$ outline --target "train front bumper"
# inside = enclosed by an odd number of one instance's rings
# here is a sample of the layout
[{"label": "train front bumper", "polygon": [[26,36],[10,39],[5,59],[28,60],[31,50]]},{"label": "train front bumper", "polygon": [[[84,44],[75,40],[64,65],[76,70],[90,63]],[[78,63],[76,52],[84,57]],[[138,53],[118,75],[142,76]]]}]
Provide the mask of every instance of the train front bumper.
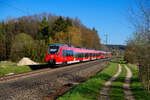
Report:
[{"label": "train front bumper", "polygon": [[56,64],[56,60],[54,59],[49,59],[49,62],[47,63],[52,64]]}]

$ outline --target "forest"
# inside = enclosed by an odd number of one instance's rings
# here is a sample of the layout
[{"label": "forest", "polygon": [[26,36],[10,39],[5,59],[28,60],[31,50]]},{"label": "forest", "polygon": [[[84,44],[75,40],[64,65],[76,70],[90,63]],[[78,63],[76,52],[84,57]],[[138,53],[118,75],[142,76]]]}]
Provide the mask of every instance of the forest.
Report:
[{"label": "forest", "polygon": [[98,31],[94,28],[91,29],[82,24],[80,20],[77,18],[71,19],[73,18],[58,16],[44,13],[42,14],[38,14],[16,18],[7,18],[7,20],[3,21],[0,22],[0,61],[8,60],[17,62],[19,60],[23,57],[28,57],[33,60],[39,62],[44,62],[44,60],[46,53],[48,45],[55,43],[63,43],[71,45],[78,47],[83,47],[95,49],[99,49],[101,48],[100,39],[98,35]]}]

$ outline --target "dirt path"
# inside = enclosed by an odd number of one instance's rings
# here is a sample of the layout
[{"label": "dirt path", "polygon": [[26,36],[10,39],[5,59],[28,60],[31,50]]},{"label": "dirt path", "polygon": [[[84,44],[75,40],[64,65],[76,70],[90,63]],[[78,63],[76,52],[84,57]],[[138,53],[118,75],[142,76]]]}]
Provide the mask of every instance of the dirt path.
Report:
[{"label": "dirt path", "polygon": [[123,85],[125,97],[126,100],[135,100],[132,95],[132,92],[130,88],[130,80],[132,76],[132,73],[130,69],[125,65],[125,69],[127,70],[127,74],[125,79],[125,83]]},{"label": "dirt path", "polygon": [[98,100],[109,100],[109,94],[110,86],[111,86],[113,81],[118,77],[122,70],[121,66],[119,63],[118,67],[119,65],[117,73],[104,84],[104,88],[102,88],[102,90],[100,92],[100,97],[99,95]]}]

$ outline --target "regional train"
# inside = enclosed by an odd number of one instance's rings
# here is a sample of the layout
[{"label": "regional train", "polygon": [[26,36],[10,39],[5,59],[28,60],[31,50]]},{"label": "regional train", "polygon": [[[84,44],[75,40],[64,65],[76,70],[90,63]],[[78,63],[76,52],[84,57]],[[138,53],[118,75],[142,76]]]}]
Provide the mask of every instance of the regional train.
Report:
[{"label": "regional train", "polygon": [[64,44],[60,44],[56,43],[54,44],[53,44],[49,46],[47,51],[46,53],[46,57],[45,59],[46,63],[51,64],[55,64],[53,65],[60,64],[68,64],[81,62],[94,60],[103,58],[107,58],[111,57],[111,52],[107,52],[103,51],[90,49],[84,48],[75,47],[70,45]]}]

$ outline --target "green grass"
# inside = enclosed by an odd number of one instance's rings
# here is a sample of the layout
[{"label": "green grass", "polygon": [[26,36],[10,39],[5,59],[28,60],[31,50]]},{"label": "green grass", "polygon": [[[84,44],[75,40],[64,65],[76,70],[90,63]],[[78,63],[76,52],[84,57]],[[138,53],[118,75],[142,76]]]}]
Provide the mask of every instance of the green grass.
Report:
[{"label": "green grass", "polygon": [[0,65],[0,76],[4,76],[6,74],[10,73],[14,73],[25,72],[33,70],[28,66],[17,66],[16,63],[10,62],[1,62]]},{"label": "green grass", "polygon": [[122,65],[121,64],[122,68],[122,72],[121,73],[116,80],[112,82],[112,84],[111,89],[109,94],[111,99],[112,100],[125,100],[124,95],[124,91],[123,93],[124,88],[123,90],[123,84],[125,80],[127,70],[126,72],[126,70],[124,66]]},{"label": "green grass", "polygon": [[96,100],[97,98],[100,94],[99,95],[100,90],[103,86],[106,81],[112,77],[112,75],[113,75],[117,72],[118,64],[119,63],[115,63],[111,62],[109,66],[110,67],[105,68],[103,71],[98,73],[92,77],[87,80],[87,81],[80,84],[73,89],[66,93],[61,97],[57,98],[57,100]]},{"label": "green grass", "polygon": [[136,100],[150,100],[150,95],[143,87],[141,83],[140,81],[139,83],[138,76],[138,71],[136,67],[135,66],[133,67],[128,65],[128,66],[131,70],[133,73],[133,75],[131,79],[131,87],[133,95]]}]

